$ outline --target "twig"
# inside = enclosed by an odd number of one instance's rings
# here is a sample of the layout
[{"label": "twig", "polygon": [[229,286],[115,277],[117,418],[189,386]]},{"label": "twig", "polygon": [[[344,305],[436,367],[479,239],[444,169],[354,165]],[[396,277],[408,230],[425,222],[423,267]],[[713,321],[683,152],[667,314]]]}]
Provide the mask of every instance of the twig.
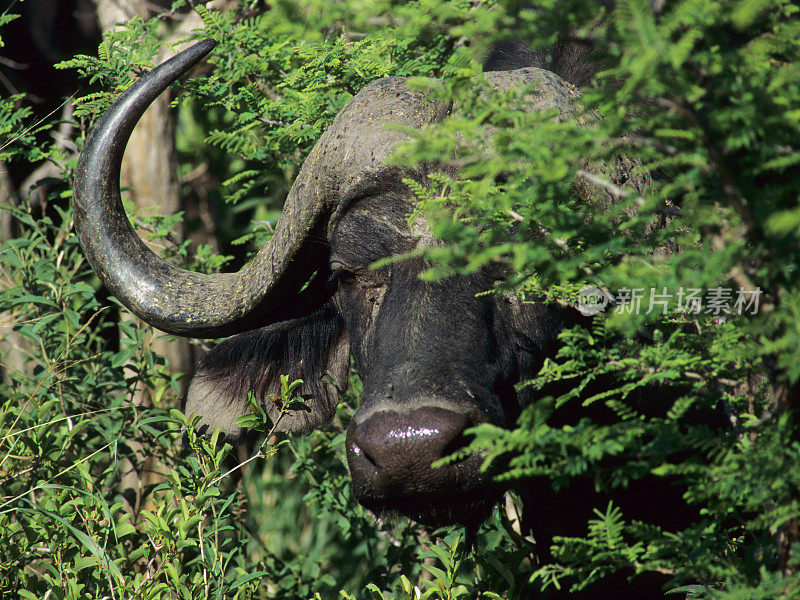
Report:
[{"label": "twig", "polygon": [[256,459],[262,456],[262,451],[267,444],[272,440],[274,432],[280,422],[285,414],[285,412],[281,411],[280,415],[271,428],[264,440],[259,447],[257,452],[252,456],[232,468],[212,481],[210,485],[213,485],[222,479]]},{"label": "twig", "polygon": [[[601,187],[610,194],[617,200],[629,197],[632,193],[617,186],[613,183],[599,176],[582,169],[576,171],[576,175],[594,185]],[[679,208],[665,204],[657,208],[655,212],[671,216],[681,216],[682,212]],[[642,208],[644,204],[644,197],[638,196],[632,200],[638,208]]]},{"label": "twig", "polygon": [[678,154],[679,151],[677,147],[672,145],[661,142],[642,136],[631,135],[631,136],[612,138],[608,141],[614,146],[641,146],[653,148],[670,156],[674,156]]},{"label": "twig", "polygon": [[0,150],[2,150],[32,130],[38,127],[42,124],[55,113],[67,104],[71,105],[72,97],[66,99],[58,106],[46,115],[24,130],[16,136],[1,146],[0,145]]},{"label": "twig", "polygon": [[[620,188],[611,182],[587,171],[583,169],[576,170],[576,175],[584,179],[593,184],[603,188],[613,196],[615,200],[622,198],[626,198],[630,196],[631,192]],[[644,203],[643,198],[638,197],[633,200],[640,208]]]},{"label": "twig", "polygon": [[278,121],[264,118],[260,117],[256,117],[256,120],[264,124],[273,126],[284,127],[289,126],[289,123],[282,121]]}]

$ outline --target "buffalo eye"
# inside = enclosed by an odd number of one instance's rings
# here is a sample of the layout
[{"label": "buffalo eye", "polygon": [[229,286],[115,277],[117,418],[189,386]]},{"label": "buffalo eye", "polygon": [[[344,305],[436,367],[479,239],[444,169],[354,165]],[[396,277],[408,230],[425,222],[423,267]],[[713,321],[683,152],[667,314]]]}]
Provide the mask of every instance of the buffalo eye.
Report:
[{"label": "buffalo eye", "polygon": [[356,282],[356,276],[354,272],[345,268],[340,268],[334,267],[332,270],[332,278],[338,285],[343,286],[350,286]]},{"label": "buffalo eye", "polygon": [[341,271],[337,274],[337,278],[340,284],[347,285],[351,285],[355,283],[356,277],[354,273],[350,271]]}]

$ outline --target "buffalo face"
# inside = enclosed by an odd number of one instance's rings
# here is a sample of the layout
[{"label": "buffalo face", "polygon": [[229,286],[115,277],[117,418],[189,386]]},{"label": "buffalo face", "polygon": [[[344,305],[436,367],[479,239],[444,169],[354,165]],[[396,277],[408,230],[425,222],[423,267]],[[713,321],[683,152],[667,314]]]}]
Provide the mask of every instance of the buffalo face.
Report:
[{"label": "buffalo face", "polygon": [[[232,335],[203,358],[187,395],[185,412],[200,415],[203,428],[220,429],[233,444],[242,437],[235,419],[249,411],[248,394],[253,392],[280,431],[307,431],[331,419],[352,358],[364,384],[363,400],[347,431],[346,450],[356,498],[375,513],[400,512],[428,524],[475,523],[484,518],[500,492],[480,469],[481,458],[473,455],[437,468],[431,464],[466,445],[465,430],[480,423],[511,426],[527,400],[515,393],[514,384],[535,374],[553,347],[558,325],[556,313],[546,305],[522,303],[518,297],[488,294],[499,275],[489,270],[430,283],[419,278],[426,265],[418,258],[399,260],[374,269],[374,262],[433,243],[423,219],[408,226],[414,196],[402,181],[408,178],[426,186],[430,172],[451,167],[424,164],[415,170],[385,166],[403,135],[389,123],[419,129],[445,119],[452,107],[409,90],[402,78],[387,78],[368,85],[346,105],[308,156],[290,192],[272,239],[240,273],[205,275],[178,269],[151,253],[132,230],[120,202],[119,167],[127,137],[149,102],[214,46],[203,41],[142,77],[107,111],[86,143],[78,166],[75,189],[75,226],[90,262],[109,289],[137,316],[167,332],[196,337]],[[575,91],[555,75],[537,68],[486,74],[491,84],[502,89],[538,84],[530,99],[530,109],[556,108],[567,112]],[[303,407],[283,414],[269,398],[278,391],[282,373],[303,380]]]},{"label": "buffalo face", "polygon": [[513,297],[480,293],[492,288],[495,279],[490,271],[428,283],[418,277],[427,266],[419,259],[400,260],[378,268],[371,267],[376,261],[409,251],[431,242],[427,235],[408,228],[406,216],[412,208],[410,192],[392,184],[391,189],[379,188],[348,206],[332,229],[326,282],[328,298],[324,306],[307,317],[272,325],[227,339],[204,357],[189,391],[185,412],[200,414],[208,429],[221,428],[232,442],[242,437],[234,419],[249,410],[245,398],[251,389],[262,399],[277,391],[280,373],[303,379],[304,407],[282,415],[270,401],[263,402],[278,430],[308,431],[331,418],[338,400],[337,391],[345,386],[351,356],[364,385],[361,403],[348,428],[345,445],[355,498],[377,515],[402,514],[429,525],[456,523],[475,525],[484,519],[502,491],[491,482],[491,473],[481,471],[482,458],[475,454],[441,467],[431,465],[468,444],[465,430],[478,424],[512,425],[526,400],[518,396],[513,384],[534,375],[553,348],[559,320],[551,306],[523,302]]},{"label": "buffalo face", "polygon": [[482,521],[499,492],[490,482],[490,474],[481,472],[481,458],[474,454],[451,464],[435,467],[431,464],[466,446],[465,430],[480,423],[513,424],[521,407],[513,386],[522,373],[535,373],[552,343],[556,322],[553,314],[542,305],[514,305],[515,299],[480,294],[493,287],[490,273],[453,277],[437,282],[422,281],[419,274],[427,267],[420,259],[402,260],[377,269],[369,268],[375,261],[412,250],[431,241],[423,234],[415,234],[405,222],[412,205],[408,197],[378,193],[351,206],[332,234],[330,264],[336,288],[332,301],[348,332],[353,359],[364,385],[361,406],[352,419],[346,436],[346,450],[356,499],[375,513],[398,512],[430,524]]}]

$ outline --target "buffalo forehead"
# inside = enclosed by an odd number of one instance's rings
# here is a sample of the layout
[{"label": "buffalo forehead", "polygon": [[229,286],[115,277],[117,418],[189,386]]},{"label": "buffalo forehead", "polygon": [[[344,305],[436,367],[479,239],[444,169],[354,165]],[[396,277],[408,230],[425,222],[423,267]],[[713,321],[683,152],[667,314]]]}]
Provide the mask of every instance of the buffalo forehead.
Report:
[{"label": "buffalo forehead", "polygon": [[449,113],[446,105],[428,100],[423,93],[410,90],[403,78],[385,78],[369,84],[356,95],[341,111],[326,134],[324,146],[332,167],[336,168],[341,198],[346,197],[351,190],[363,184],[362,180],[377,173],[391,155],[397,143],[407,139],[406,135],[389,127],[394,124],[417,129],[441,120]]},{"label": "buffalo forehead", "polygon": [[[366,86],[345,105],[321,139],[313,153],[315,166],[323,181],[317,181],[321,188],[336,198],[325,198],[335,207],[328,226],[329,235],[353,199],[362,198],[371,192],[378,193],[390,181],[399,181],[405,176],[424,182],[424,167],[418,172],[385,165],[399,143],[408,139],[407,135],[393,127],[397,125],[417,130],[441,121],[451,113],[450,103],[429,100],[425,91],[410,90],[404,77],[390,77],[374,81]],[[562,116],[572,112],[578,93],[574,87],[549,71],[536,68],[525,68],[507,72],[491,72],[484,75],[490,85],[502,91],[533,86],[532,90],[525,98],[525,103],[531,111],[558,109]]]},{"label": "buffalo forehead", "polygon": [[534,67],[528,67],[511,71],[502,71],[485,73],[486,80],[494,87],[502,91],[506,91],[533,86],[530,93],[526,94],[525,99],[526,109],[532,112],[557,108],[563,117],[575,111],[575,100],[579,97],[579,93],[575,87],[561,78],[553,72]]},{"label": "buffalo forehead", "polygon": [[386,163],[399,142],[409,139],[405,134],[390,127],[396,125],[417,129],[442,120],[448,113],[448,105],[427,100],[424,93],[412,91],[406,85],[405,78],[384,78],[371,83],[354,96],[340,112],[319,142],[319,161],[331,186],[325,186],[336,194],[335,204],[336,208],[329,225],[329,233],[334,228],[343,211],[352,200],[381,192],[387,185],[396,187],[396,183],[406,176],[419,178],[418,174],[395,167],[387,167]]}]

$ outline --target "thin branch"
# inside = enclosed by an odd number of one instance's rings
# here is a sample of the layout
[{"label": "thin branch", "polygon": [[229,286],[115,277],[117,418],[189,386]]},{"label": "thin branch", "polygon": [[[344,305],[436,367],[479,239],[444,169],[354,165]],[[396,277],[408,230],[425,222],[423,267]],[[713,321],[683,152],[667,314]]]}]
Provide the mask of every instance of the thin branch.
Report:
[{"label": "thin branch", "polygon": [[263,449],[266,445],[274,443],[273,436],[275,430],[286,413],[281,411],[280,415],[271,428],[255,454],[244,461],[238,464],[223,474],[211,481],[211,485],[213,485],[222,479],[256,459],[261,457]]},{"label": "thin branch", "polygon": [[[576,170],[576,175],[586,180],[592,184],[601,187],[613,196],[615,200],[629,197],[632,193],[622,189],[611,182],[587,171],[582,169]],[[641,197],[637,197],[633,200],[640,208],[644,203],[644,199]]]},{"label": "thin branch", "polygon": [[[631,192],[621,188],[610,181],[588,171],[581,169],[576,171],[576,175],[581,178],[592,184],[602,188],[617,200],[631,196]],[[682,212],[679,208],[665,204],[657,208],[655,212],[669,216],[682,216]],[[642,208],[644,204],[644,199],[641,195],[632,199],[638,208]]]},{"label": "thin branch", "polygon": [[285,127],[289,126],[289,122],[279,121],[273,120],[260,117],[256,117],[256,120],[264,124],[272,126],[281,127]]},{"label": "thin branch", "polygon": [[679,153],[679,149],[675,146],[661,142],[642,136],[631,135],[622,137],[612,138],[608,140],[613,147],[651,147],[669,156],[675,156]]}]

